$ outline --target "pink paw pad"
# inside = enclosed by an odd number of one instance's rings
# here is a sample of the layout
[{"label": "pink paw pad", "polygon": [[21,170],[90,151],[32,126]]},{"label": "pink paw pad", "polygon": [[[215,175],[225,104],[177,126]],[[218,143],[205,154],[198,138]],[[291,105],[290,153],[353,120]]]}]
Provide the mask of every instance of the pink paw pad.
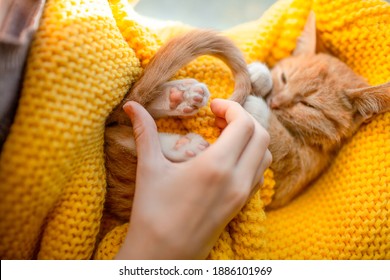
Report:
[{"label": "pink paw pad", "polygon": [[197,134],[193,133],[189,133],[185,135],[171,135],[168,137],[175,139],[172,146],[170,144],[168,149],[164,151],[164,155],[170,160],[174,162],[181,162],[186,161],[196,156],[207,148],[209,144],[203,137]]},{"label": "pink paw pad", "polygon": [[202,151],[206,149],[209,145],[207,144],[208,145],[204,144],[199,144],[198,147],[198,149]]},{"label": "pink paw pad", "polygon": [[186,150],[186,155],[190,157],[194,157],[196,155],[195,152],[188,150]]},{"label": "pink paw pad", "polygon": [[185,107],[183,110],[184,113],[189,114],[193,112],[196,108],[190,107]]},{"label": "pink paw pad", "polygon": [[185,137],[182,137],[177,141],[175,147],[173,147],[177,150],[179,150],[182,146],[187,144],[191,141],[188,137],[184,136]]},{"label": "pink paw pad", "polygon": [[177,107],[183,100],[183,96],[184,92],[175,87],[171,87],[173,88],[170,88],[170,93],[169,97],[170,101],[170,108],[173,109],[177,108]]},{"label": "pink paw pad", "polygon": [[187,115],[195,113],[200,107],[205,106],[209,97],[209,91],[205,85],[193,79],[186,79],[182,80],[178,80],[169,82],[165,85],[169,90],[169,103],[170,109],[176,111],[180,116],[180,113]]}]

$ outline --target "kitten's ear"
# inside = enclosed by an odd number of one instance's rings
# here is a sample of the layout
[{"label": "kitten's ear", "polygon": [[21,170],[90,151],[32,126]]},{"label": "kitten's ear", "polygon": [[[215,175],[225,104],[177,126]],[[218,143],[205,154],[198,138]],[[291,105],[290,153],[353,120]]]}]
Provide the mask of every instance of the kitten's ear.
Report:
[{"label": "kitten's ear", "polygon": [[389,111],[390,111],[390,82],[381,85],[355,89],[350,89],[346,90],[346,94],[362,120],[362,121],[366,121],[375,115]]},{"label": "kitten's ear", "polygon": [[293,53],[294,56],[299,55],[306,55],[315,54],[316,50],[316,30],[315,15],[313,11],[312,10],[309,14],[308,18],[303,31],[301,35],[298,39],[297,41],[297,45]]}]

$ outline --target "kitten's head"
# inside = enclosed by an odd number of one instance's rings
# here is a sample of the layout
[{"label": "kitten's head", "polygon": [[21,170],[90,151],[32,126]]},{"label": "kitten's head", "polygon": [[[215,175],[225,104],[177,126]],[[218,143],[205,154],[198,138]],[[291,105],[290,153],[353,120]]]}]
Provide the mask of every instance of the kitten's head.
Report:
[{"label": "kitten's head", "polygon": [[281,61],[273,68],[272,75],[274,86],[272,91],[268,98],[268,102],[274,113],[287,129],[295,136],[300,138],[306,143],[327,151],[336,147],[355,132],[362,123],[367,121],[376,114],[390,110],[390,83],[374,87],[370,87],[363,78],[354,73],[347,65],[331,55],[323,53],[316,53],[316,34],[314,13],[311,13],[303,33],[299,39],[297,46],[292,56]]}]

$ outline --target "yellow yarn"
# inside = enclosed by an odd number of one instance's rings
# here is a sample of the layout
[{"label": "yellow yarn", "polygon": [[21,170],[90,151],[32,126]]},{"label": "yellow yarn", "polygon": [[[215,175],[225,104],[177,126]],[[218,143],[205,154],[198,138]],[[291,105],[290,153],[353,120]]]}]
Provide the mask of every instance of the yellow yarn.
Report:
[{"label": "yellow yarn", "polygon": [[117,27],[107,1],[47,1],[41,23],[31,47],[21,98],[16,118],[1,155],[0,168],[1,195],[0,208],[1,217],[0,230],[0,258],[23,259],[37,258],[48,259],[89,259],[93,252],[100,223],[105,191],[105,175],[103,155],[103,136],[105,119],[114,106],[119,102],[141,70],[133,50],[127,45]]},{"label": "yellow yarn", "polygon": [[[136,22],[128,12],[132,9],[126,0],[105,1],[50,0],[46,5],[41,24],[31,49],[20,103],[16,119],[1,156],[0,165],[1,194],[0,199],[0,258],[86,259],[90,258],[109,259],[115,255],[125,234],[127,225],[120,225],[108,217],[102,217],[105,182],[103,159],[103,139],[104,121],[110,111],[119,101],[164,40],[186,28],[181,26],[160,30],[158,34]],[[390,259],[390,114],[386,113],[362,128],[342,150],[326,173],[303,194],[285,208],[264,214],[263,208],[272,195],[272,173],[268,171],[261,197],[257,194],[228,226],[209,255],[209,259],[257,259],[261,258],[282,259]],[[293,49],[311,8],[316,12],[320,35],[328,48],[373,84],[385,83],[390,75],[390,38],[389,33],[390,5],[381,0],[365,1],[282,0],[269,9],[259,20],[241,25],[225,32],[243,49],[248,61],[261,60],[271,65],[289,54]],[[175,78],[192,77],[208,84],[213,97],[227,98],[233,89],[233,81],[225,65],[213,58],[202,57],[181,70]],[[218,136],[218,130],[214,127],[212,114],[208,108],[203,108],[194,118],[158,120],[158,126],[161,131],[185,132],[191,131],[201,134],[212,143]]]}]

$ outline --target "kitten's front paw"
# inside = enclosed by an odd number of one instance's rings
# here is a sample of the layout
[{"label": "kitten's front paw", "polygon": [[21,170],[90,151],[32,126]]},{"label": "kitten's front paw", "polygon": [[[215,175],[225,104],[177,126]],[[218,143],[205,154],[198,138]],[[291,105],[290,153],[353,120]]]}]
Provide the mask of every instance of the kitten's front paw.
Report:
[{"label": "kitten's front paw", "polygon": [[268,129],[269,123],[270,114],[271,114],[270,110],[264,99],[254,96],[248,96],[244,104],[243,105],[244,109],[249,113],[266,129]]},{"label": "kitten's front paw", "polygon": [[255,95],[257,96],[266,97],[270,92],[273,86],[272,77],[270,72],[268,68],[265,64],[259,62],[255,62],[248,65],[248,70],[249,72],[253,90]]},{"label": "kitten's front paw", "polygon": [[167,138],[162,140],[163,151],[166,158],[174,162],[181,162],[186,161],[195,156],[204,150],[209,146],[209,143],[203,139],[200,135],[194,133],[190,133],[186,135],[169,135],[170,139]]},{"label": "kitten's front paw", "polygon": [[169,104],[171,112],[170,115],[174,114],[175,115],[191,115],[195,113],[200,108],[206,105],[210,94],[206,85],[201,83],[194,79],[185,79],[183,80],[179,80],[167,82],[164,86],[164,90],[169,92]]}]

